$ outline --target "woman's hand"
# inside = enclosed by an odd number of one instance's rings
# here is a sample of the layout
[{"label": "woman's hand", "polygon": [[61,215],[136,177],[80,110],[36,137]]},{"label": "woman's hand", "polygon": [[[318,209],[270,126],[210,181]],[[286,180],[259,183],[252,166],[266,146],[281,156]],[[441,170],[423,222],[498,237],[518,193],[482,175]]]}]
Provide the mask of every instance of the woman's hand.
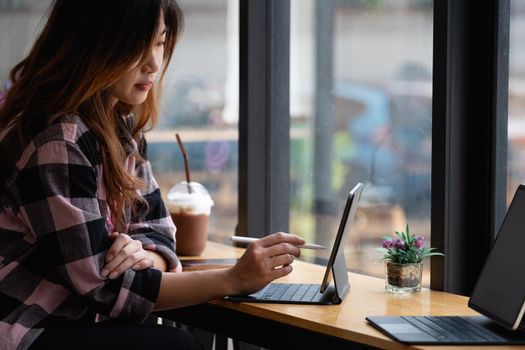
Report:
[{"label": "woman's hand", "polygon": [[174,271],[171,272],[181,272],[183,271],[182,266],[183,265],[179,262],[180,263],[176,266]]},{"label": "woman's hand", "polygon": [[258,291],[275,279],[285,276],[292,272],[292,263],[295,257],[300,257],[300,248],[297,247],[305,243],[303,239],[295,235],[279,232],[260,239],[250,244],[247,249],[238,262],[230,271],[232,280],[238,290],[238,294],[249,294]]},{"label": "woman's hand", "polygon": [[132,268],[135,270],[143,270],[154,266],[154,261],[150,255],[142,247],[142,243],[136,240],[134,240],[126,234],[121,234],[114,232],[109,235],[114,241],[107,253],[106,258],[106,263],[101,272],[101,277],[106,278],[114,279],[118,277],[128,269]]},{"label": "woman's hand", "polygon": [[259,290],[275,279],[285,276],[292,271],[291,265],[295,257],[300,257],[300,250],[298,246],[306,243],[303,239],[294,235],[282,233],[275,233],[251,243],[237,263],[233,267],[222,269],[212,269],[204,271],[192,271],[180,273],[163,273],[158,297],[155,304],[155,310],[164,310],[193,305],[229,295],[249,294]]}]

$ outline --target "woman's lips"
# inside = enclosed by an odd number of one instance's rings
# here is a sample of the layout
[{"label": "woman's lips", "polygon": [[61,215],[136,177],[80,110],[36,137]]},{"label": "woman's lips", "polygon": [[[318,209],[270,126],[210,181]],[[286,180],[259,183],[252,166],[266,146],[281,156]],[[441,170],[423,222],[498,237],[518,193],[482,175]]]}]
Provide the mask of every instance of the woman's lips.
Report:
[{"label": "woman's lips", "polygon": [[135,86],[139,89],[143,91],[147,91],[151,89],[152,85],[152,83],[146,83],[144,84],[135,84]]}]

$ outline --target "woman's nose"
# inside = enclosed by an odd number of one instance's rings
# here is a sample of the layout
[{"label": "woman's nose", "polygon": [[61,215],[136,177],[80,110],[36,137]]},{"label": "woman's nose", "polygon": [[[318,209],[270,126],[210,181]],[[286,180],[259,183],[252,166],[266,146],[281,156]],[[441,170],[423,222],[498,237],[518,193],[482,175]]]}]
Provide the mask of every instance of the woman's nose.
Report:
[{"label": "woman's nose", "polygon": [[160,68],[161,62],[161,58],[157,57],[158,56],[154,52],[150,52],[144,64],[143,71],[146,73],[156,73]]}]

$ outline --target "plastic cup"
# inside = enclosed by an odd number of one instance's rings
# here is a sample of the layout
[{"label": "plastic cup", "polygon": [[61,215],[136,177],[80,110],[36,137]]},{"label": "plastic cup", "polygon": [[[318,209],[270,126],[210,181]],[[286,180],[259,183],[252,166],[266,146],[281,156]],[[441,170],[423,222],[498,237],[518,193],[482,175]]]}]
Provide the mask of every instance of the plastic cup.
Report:
[{"label": "plastic cup", "polygon": [[204,251],[208,237],[208,227],[211,208],[214,204],[212,199],[205,187],[196,182],[190,182],[191,193],[188,192],[188,186],[186,180],[171,188],[167,196],[167,206],[176,227],[176,251],[178,255],[189,256],[198,256]]}]

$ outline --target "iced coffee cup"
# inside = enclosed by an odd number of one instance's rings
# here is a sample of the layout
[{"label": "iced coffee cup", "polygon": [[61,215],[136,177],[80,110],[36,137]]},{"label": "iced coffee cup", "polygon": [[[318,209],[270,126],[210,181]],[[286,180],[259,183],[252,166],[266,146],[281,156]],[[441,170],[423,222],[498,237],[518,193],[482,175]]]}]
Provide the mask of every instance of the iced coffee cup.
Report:
[{"label": "iced coffee cup", "polygon": [[201,254],[205,248],[208,236],[208,226],[211,209],[214,203],[205,187],[198,183],[193,181],[189,183],[191,190],[189,190],[187,182],[185,181],[174,186],[169,192],[167,196],[167,206],[176,227],[176,251],[178,255],[191,256],[196,256]]}]

